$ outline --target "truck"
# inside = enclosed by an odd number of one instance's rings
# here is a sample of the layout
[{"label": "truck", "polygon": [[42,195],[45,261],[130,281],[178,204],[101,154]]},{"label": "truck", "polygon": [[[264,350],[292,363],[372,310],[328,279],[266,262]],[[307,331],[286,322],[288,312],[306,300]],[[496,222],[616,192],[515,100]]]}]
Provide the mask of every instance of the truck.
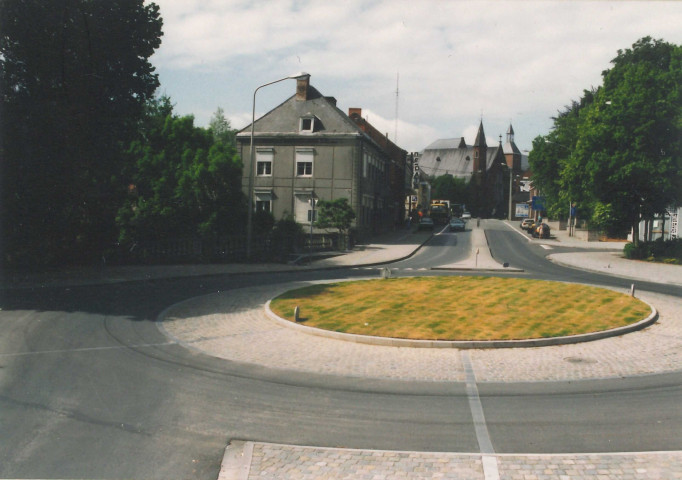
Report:
[{"label": "truck", "polygon": [[447,203],[443,203],[433,200],[430,206],[429,216],[433,219],[434,223],[439,224],[444,224],[448,223],[450,218],[449,201]]}]

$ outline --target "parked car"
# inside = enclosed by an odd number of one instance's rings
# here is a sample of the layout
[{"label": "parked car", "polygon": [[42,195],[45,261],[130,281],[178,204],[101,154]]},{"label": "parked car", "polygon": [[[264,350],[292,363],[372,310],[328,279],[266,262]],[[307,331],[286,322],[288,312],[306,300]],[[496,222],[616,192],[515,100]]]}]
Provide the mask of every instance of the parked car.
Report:
[{"label": "parked car", "polygon": [[434,220],[429,217],[422,217],[419,222],[418,229],[419,230],[433,230],[434,228]]},{"label": "parked car", "polygon": [[471,215],[470,212],[466,211],[465,210],[462,214],[461,218],[464,220],[466,220],[471,219]]},{"label": "parked car", "polygon": [[466,223],[461,219],[456,217],[452,217],[449,223],[449,230],[452,231],[464,231],[466,227]]},{"label": "parked car", "polygon": [[548,224],[543,223],[538,225],[534,225],[531,233],[534,238],[541,238],[546,239],[550,238],[550,228]]},{"label": "parked car", "polygon": [[534,220],[530,218],[525,218],[527,219],[523,219],[520,224],[520,228],[524,230],[528,230],[534,223]]}]

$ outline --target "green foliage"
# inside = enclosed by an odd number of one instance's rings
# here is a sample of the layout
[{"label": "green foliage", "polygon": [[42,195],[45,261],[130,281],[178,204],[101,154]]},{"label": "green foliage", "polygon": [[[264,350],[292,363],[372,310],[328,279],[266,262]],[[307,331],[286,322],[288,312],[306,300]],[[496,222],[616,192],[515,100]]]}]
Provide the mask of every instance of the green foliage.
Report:
[{"label": "green foliage", "polygon": [[314,224],[320,228],[337,228],[340,233],[345,233],[350,229],[352,222],[355,218],[355,213],[346,198],[341,198],[331,201],[320,200],[318,203],[317,220]]},{"label": "green foliage", "polygon": [[219,107],[211,119],[209,125],[214,137],[214,140],[219,143],[224,143],[236,146],[236,130],[232,128],[230,122],[225,117],[223,109]]},{"label": "green foliage", "polygon": [[120,174],[123,169],[121,150],[132,138],[145,102],[160,84],[149,59],[160,44],[162,22],[157,5],[139,0],[117,0],[105,1],[71,0],[48,2],[37,0],[3,0],[0,4],[0,81],[3,93],[0,97],[0,140],[2,159],[0,213],[4,256],[2,260],[9,266],[35,266],[92,261],[115,239],[114,215],[126,188]]},{"label": "green foliage", "polygon": [[434,178],[431,184],[432,186],[432,198],[449,200],[453,203],[464,204],[469,204],[469,191],[466,180],[452,176],[450,173]]},{"label": "green foliage", "polygon": [[194,120],[192,116],[177,117],[172,114],[172,106],[164,98],[151,102],[138,139],[132,142],[127,153],[131,161],[131,167],[128,173],[130,184],[130,194],[118,213],[117,220],[120,230],[119,241],[125,244],[140,240],[157,239],[169,236],[182,236],[195,235],[208,239],[243,231],[246,215],[245,200],[241,190],[241,162],[232,144],[215,142],[212,131],[193,126]]},{"label": "green foliage", "polygon": [[538,136],[533,141],[533,148],[529,155],[529,165],[533,175],[533,183],[542,193],[546,200],[546,209],[551,218],[567,218],[569,213],[569,202],[577,203],[581,209],[592,200],[584,195],[584,190],[574,183],[572,179],[570,158],[576,144],[578,127],[588,107],[592,104],[594,97],[594,91],[585,90],[580,101],[574,101],[554,118],[554,127],[552,132],[545,136]]},{"label": "green foliage", "polygon": [[273,237],[276,238],[294,237],[304,234],[304,230],[301,224],[297,223],[292,215],[284,215],[283,218],[275,222],[273,229]]},{"label": "green foliage", "polygon": [[274,227],[275,223],[274,217],[271,212],[262,210],[255,212],[252,219],[253,223],[253,231],[254,235],[259,236],[264,236],[269,235],[272,231]]},{"label": "green foliage", "polygon": [[[604,85],[595,90],[586,93],[583,98],[555,120],[554,129],[549,135],[535,139],[529,160],[534,182],[549,199],[550,203],[560,205],[552,212],[567,211],[568,200],[577,201],[585,216],[610,229],[634,229],[636,239],[640,218],[649,218],[669,206],[682,202],[682,80],[682,47],[645,37],[628,49],[619,51],[612,68],[603,72]],[[562,153],[550,148],[555,143],[564,147]]]},{"label": "green foliage", "polygon": [[678,238],[672,240],[664,241],[660,239],[650,242],[640,242],[637,244],[629,243],[624,246],[624,256],[629,259],[635,259],[682,265],[682,239]]}]

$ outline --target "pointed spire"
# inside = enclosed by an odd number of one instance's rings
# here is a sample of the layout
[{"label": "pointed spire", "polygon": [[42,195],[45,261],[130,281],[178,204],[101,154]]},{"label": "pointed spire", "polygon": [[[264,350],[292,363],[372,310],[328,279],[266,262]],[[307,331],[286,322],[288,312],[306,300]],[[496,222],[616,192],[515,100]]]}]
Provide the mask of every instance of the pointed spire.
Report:
[{"label": "pointed spire", "polygon": [[512,126],[510,122],[510,125],[507,132],[507,143],[514,143],[514,131]]},{"label": "pointed spire", "polygon": [[487,147],[487,145],[483,128],[482,120],[481,120],[475,141],[473,146],[476,147]]}]

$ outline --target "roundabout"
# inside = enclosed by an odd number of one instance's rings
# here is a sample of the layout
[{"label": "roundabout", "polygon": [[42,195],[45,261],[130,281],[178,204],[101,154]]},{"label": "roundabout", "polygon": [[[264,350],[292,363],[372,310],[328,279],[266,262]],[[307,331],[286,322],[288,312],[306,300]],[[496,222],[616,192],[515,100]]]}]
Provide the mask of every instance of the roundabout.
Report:
[{"label": "roundabout", "polygon": [[[492,403],[498,398],[506,404],[516,396],[534,398],[535,392],[551,401],[569,391],[576,404],[568,411],[594,424],[602,424],[611,404],[618,403],[619,390],[628,391],[631,379],[661,378],[678,373],[682,362],[682,326],[678,320],[679,304],[677,298],[651,292],[638,292],[638,297],[655,309],[634,332],[579,343],[567,342],[549,346],[518,344],[516,348],[464,348],[452,345],[447,348],[414,348],[376,342],[362,343],[347,335],[342,339],[326,334],[311,335],[310,329],[272,316],[267,307],[269,300],[287,291],[313,285],[319,282],[289,282],[271,286],[255,286],[188,300],[163,312],[160,325],[166,336],[190,349],[241,364],[256,365],[270,372],[280,372],[284,378],[294,372],[303,385],[307,375],[322,379],[348,379],[347,387],[356,382],[368,391],[384,391],[381,382],[398,382],[407,388],[421,390],[425,394],[463,389],[462,394],[467,400],[474,423],[479,447],[476,453],[432,453],[397,450],[363,450],[310,446],[321,443],[281,444],[253,441],[232,441],[225,453],[221,479],[250,478],[269,474],[279,478],[334,478],[342,474],[357,476],[378,474],[390,478],[397,472],[410,472],[414,478],[430,478],[436,474],[449,478],[486,479],[517,478],[511,475],[548,475],[552,478],[622,478],[622,472],[636,472],[657,478],[682,470],[680,452],[541,454],[548,446],[537,446],[534,454],[514,454],[515,448],[496,439],[494,448],[489,429],[499,436],[499,428],[488,425],[515,423],[513,416],[502,419],[496,417]],[[580,435],[566,418],[561,429],[536,428],[557,439]],[[577,451],[602,452],[604,447],[586,446],[591,442],[583,438],[576,443]],[[608,452],[629,452],[626,442],[618,441]],[[609,385],[604,392],[593,397],[589,392],[600,390],[599,385]],[[502,400],[509,392],[516,392],[507,401]],[[454,452],[469,452],[455,446]],[[521,436],[534,437],[531,430]]]},{"label": "roundabout", "polygon": [[[274,286],[250,287],[188,300],[171,307],[161,315],[159,326],[168,337],[186,347],[215,357],[277,370],[289,370],[327,375],[410,381],[465,382],[465,369],[460,348],[411,348],[361,343],[319,336],[277,321],[266,314],[266,305],[270,299],[287,291],[306,286],[309,282],[293,282]],[[682,360],[682,351],[679,347],[679,339],[682,335],[682,325],[675,320],[676,301],[664,295],[648,294],[642,299],[656,306],[659,316],[655,324],[635,333],[590,342],[541,347],[505,349],[476,349],[468,352],[478,382],[537,382],[614,378],[679,371]]]},{"label": "roundabout", "polygon": [[[6,478],[149,478],[256,479],[399,478],[510,479],[545,475],[572,480],[598,478],[674,478],[682,473],[681,425],[682,365],[681,278],[668,268],[636,264],[637,297],[658,309],[659,321],[636,332],[582,343],[514,348],[425,348],[365,344],[313,335],[272,320],[264,307],[269,300],[288,290],[330,282],[380,277],[390,267],[394,277],[479,275],[550,280],[601,286],[628,295],[632,281],[558,266],[545,260],[548,244],[534,244],[499,222],[485,221],[485,231],[436,235],[412,255],[425,239],[407,235],[388,245],[374,244],[356,253],[375,262],[350,262],[353,253],[310,267],[236,265],[184,268],[122,268],[47,279],[7,291],[0,314],[7,328],[0,344],[1,420],[8,433],[0,454],[0,472]],[[613,273],[620,272],[620,260],[611,253],[573,253],[566,245],[554,251]],[[480,248],[479,272],[473,272],[465,253]],[[493,258],[513,264],[514,270],[495,267]],[[487,237],[491,257],[475,240]]]}]

